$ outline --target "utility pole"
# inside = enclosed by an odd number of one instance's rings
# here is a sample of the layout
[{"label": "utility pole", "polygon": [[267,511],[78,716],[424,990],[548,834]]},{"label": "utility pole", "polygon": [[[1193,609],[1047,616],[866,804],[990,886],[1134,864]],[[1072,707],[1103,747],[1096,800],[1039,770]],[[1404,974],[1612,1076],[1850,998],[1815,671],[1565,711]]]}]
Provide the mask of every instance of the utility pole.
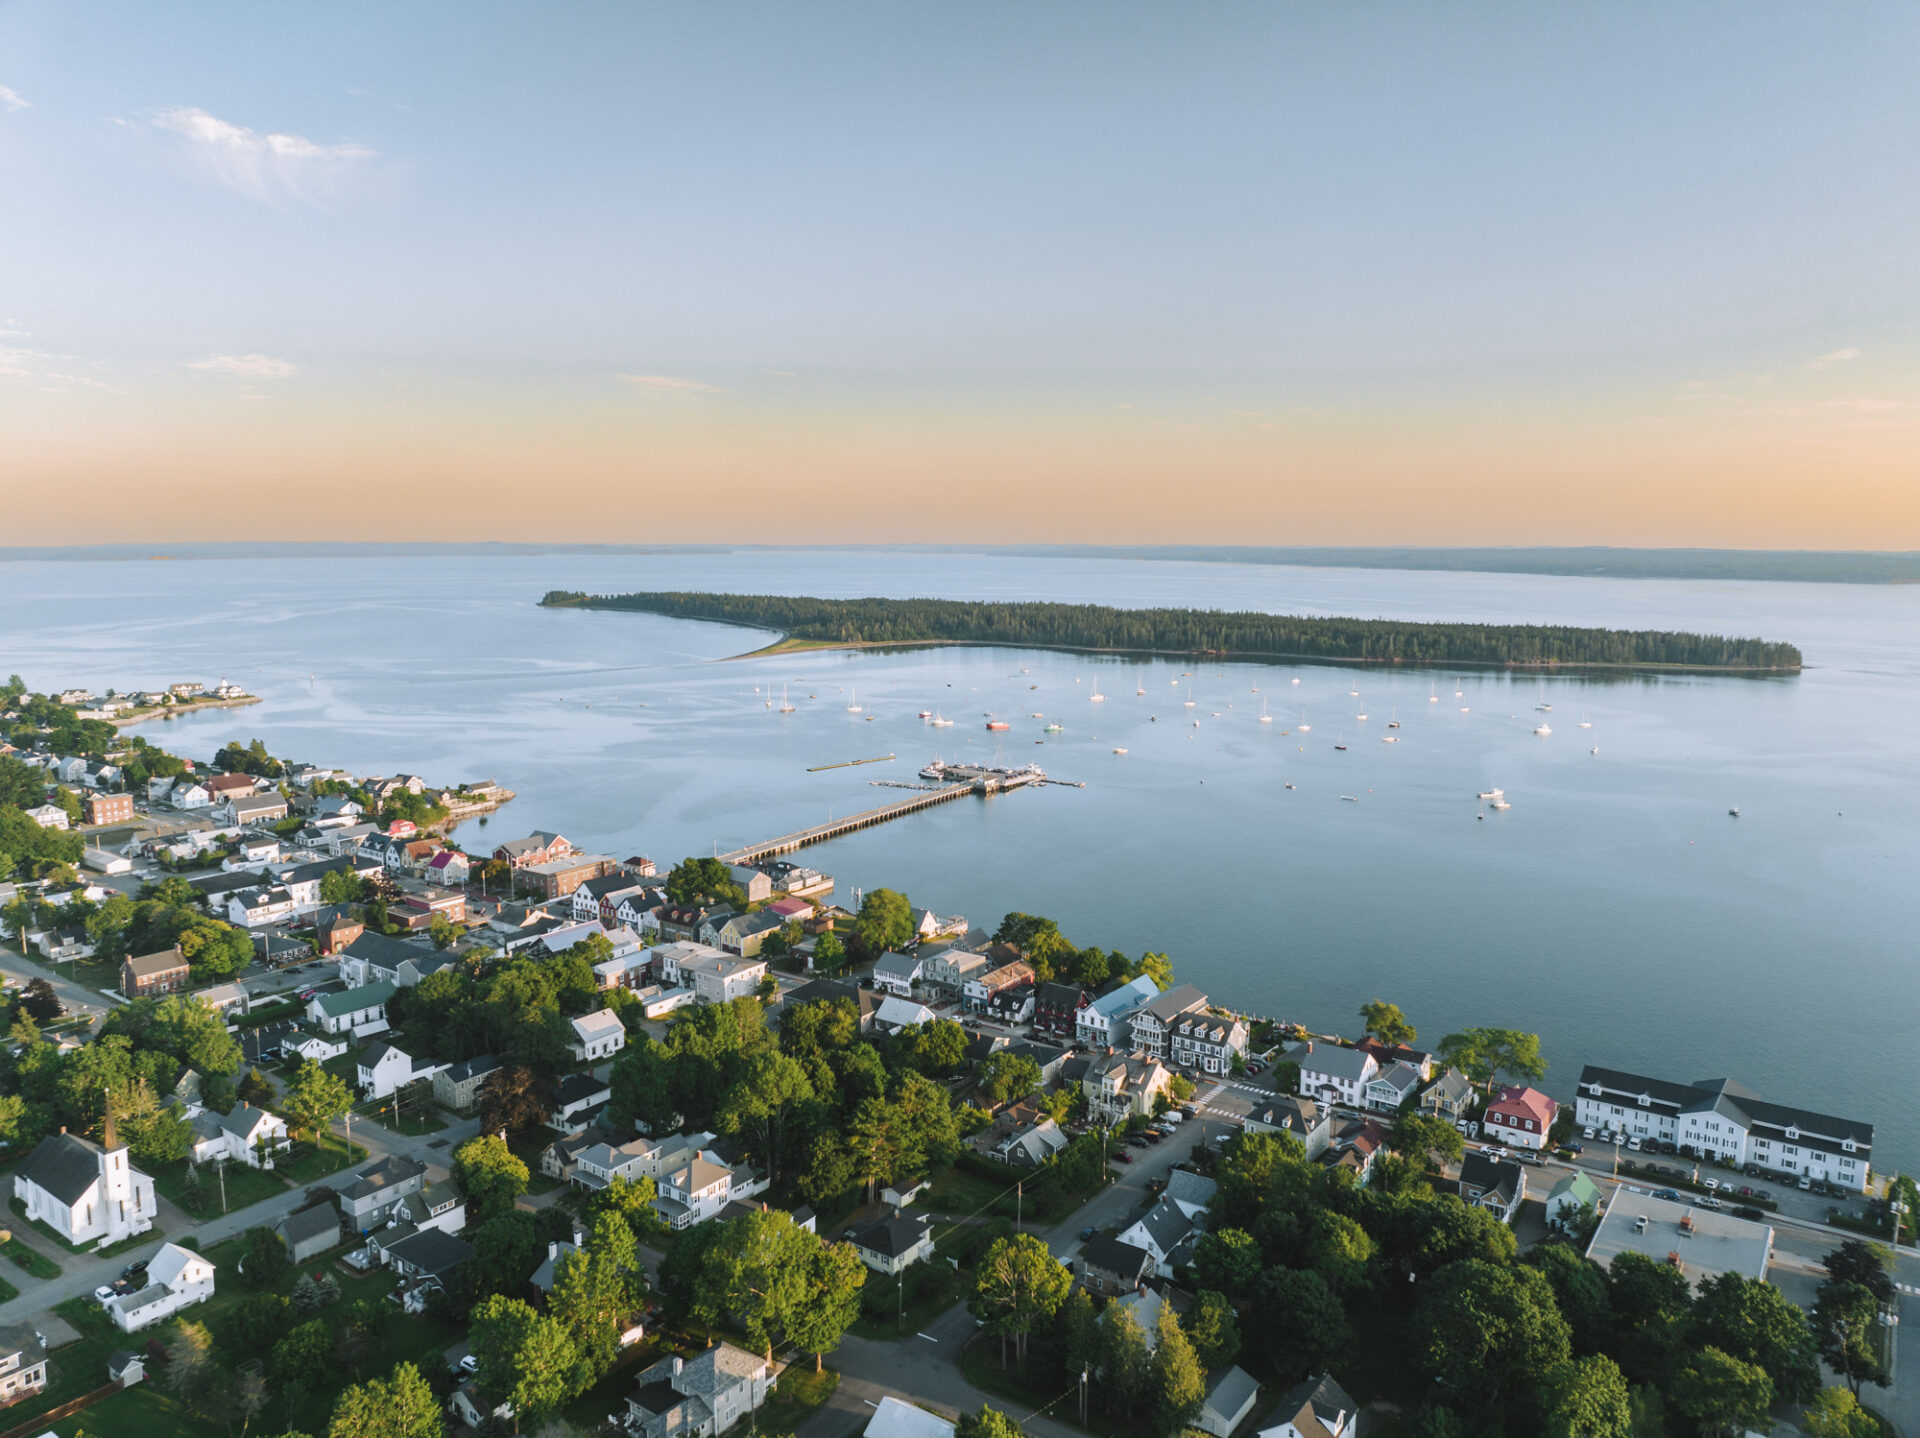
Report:
[{"label": "utility pole", "polygon": [[224,1172],[226,1165],[226,1160],[223,1155],[216,1162],[216,1169],[219,1177],[221,1192],[223,1215],[228,1211],[226,1193],[224,1181]]}]

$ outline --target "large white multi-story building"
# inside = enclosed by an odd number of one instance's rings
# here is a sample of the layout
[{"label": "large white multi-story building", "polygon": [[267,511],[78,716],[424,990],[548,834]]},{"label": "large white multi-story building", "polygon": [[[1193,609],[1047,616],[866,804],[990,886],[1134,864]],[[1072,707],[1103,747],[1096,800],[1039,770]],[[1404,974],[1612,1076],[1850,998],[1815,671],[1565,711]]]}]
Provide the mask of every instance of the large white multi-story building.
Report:
[{"label": "large white multi-story building", "polygon": [[1731,1079],[1713,1079],[1684,1084],[1589,1065],[1582,1070],[1576,1102],[1576,1120],[1584,1127],[1674,1144],[1702,1156],[1797,1175],[1863,1193],[1867,1188],[1873,1139],[1873,1125],[1768,1102]]}]

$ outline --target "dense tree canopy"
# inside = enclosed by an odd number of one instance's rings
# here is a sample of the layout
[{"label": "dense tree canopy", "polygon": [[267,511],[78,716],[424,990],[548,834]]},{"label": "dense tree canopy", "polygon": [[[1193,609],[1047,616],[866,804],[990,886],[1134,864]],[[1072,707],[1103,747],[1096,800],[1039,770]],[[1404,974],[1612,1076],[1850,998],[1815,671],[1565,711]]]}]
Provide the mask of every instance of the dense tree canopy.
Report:
[{"label": "dense tree canopy", "polygon": [[1791,644],[1681,633],[1540,626],[1432,623],[1177,609],[1128,609],[1040,602],[982,602],[927,599],[848,599],[671,592],[593,596],[571,591],[551,591],[541,600],[544,605],[636,611],[775,630],[797,639],[835,643],[964,642],[1076,649],[1342,659],[1377,662],[1492,664],[1585,664],[1798,669],[1801,653]]}]

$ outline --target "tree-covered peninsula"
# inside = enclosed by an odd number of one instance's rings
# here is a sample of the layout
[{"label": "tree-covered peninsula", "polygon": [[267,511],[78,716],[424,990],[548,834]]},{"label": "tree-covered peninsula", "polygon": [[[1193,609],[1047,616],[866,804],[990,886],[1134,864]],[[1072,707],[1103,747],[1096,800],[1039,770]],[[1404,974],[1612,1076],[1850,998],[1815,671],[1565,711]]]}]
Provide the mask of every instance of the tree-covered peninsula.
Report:
[{"label": "tree-covered peninsula", "polygon": [[634,611],[779,631],[790,641],[818,645],[967,643],[1100,651],[1314,659],[1376,663],[1513,666],[1572,665],[1797,671],[1803,659],[1793,644],[1687,633],[1552,626],[1433,623],[1185,609],[1129,609],[1041,602],[982,602],[929,599],[850,599],[674,592],[604,595],[552,590],[541,600],[545,606]]}]

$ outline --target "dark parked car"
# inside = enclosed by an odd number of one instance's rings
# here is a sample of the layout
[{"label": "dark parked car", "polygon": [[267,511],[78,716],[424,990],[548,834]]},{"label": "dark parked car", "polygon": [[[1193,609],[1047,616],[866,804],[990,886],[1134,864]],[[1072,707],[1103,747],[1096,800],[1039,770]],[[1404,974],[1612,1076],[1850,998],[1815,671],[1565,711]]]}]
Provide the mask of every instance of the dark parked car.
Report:
[{"label": "dark parked car", "polygon": [[1583,1146],[1578,1143],[1568,1143],[1561,1146],[1561,1153],[1568,1155],[1578,1155],[1584,1152]]},{"label": "dark parked car", "polygon": [[1124,1151],[1116,1152],[1112,1157],[1112,1161],[1123,1164],[1130,1165],[1133,1161],[1132,1156]]},{"label": "dark parked car", "polygon": [[1669,1201],[1678,1201],[1681,1196],[1678,1192],[1670,1188],[1663,1188],[1654,1192],[1653,1197]]},{"label": "dark parked car", "polygon": [[1734,1216],[1751,1221],[1761,1221],[1764,1217],[1763,1212],[1759,1209],[1743,1205],[1735,1207],[1732,1211]]},{"label": "dark parked car", "polygon": [[1096,1234],[1096,1229],[1091,1226],[1086,1226],[1080,1232],[1080,1238],[1083,1242],[1091,1239]]}]

